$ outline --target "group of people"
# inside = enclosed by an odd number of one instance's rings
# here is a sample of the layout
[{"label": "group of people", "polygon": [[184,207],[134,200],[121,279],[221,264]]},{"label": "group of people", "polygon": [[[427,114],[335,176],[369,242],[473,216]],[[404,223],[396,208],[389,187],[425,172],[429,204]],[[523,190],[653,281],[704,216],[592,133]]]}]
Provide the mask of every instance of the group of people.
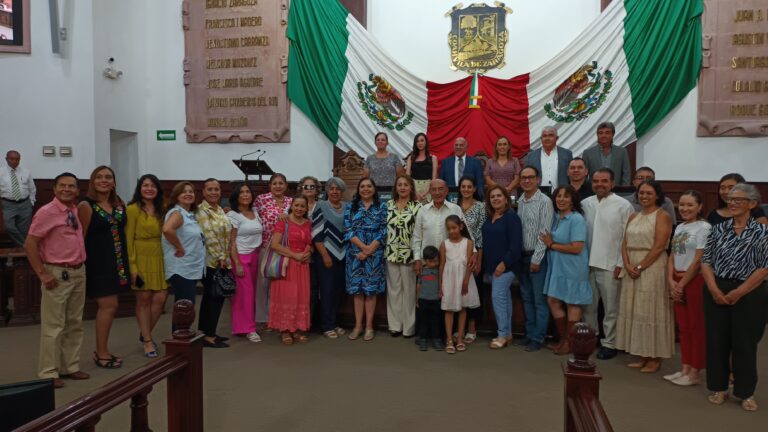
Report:
[{"label": "group of people", "polygon": [[[598,144],[579,158],[557,145],[557,129],[547,127],[541,132],[542,147],[531,153],[523,164],[511,155],[509,140],[501,136],[484,171],[479,161],[466,155],[467,139],[455,139],[455,154],[438,165],[425,134],[418,134],[405,164],[387,151],[387,134],[376,134],[376,153],[366,159],[365,172],[350,202],[342,202],[345,182],[333,176],[323,186],[313,177],[301,178],[297,196],[288,197],[286,176],[275,174],[269,180],[269,192],[256,196],[247,184],[236,185],[225,209],[218,180],[206,179],[201,203],[191,182],[177,183],[166,201],[158,178],[148,174],[139,178],[133,198],[127,205],[116,195],[114,171],[103,165],[92,172],[85,201],[78,203],[77,178],[67,172],[55,178],[55,199],[36,212],[25,243],[30,263],[43,283],[40,377],[85,379],[77,364],[82,337],[82,305],[85,294],[98,300],[94,361],[98,367],[119,368],[123,360],[108,350],[108,337],[119,293],[134,289],[141,344],[147,358],[158,355],[152,336],[170,284],[176,298],[194,301],[197,281],[204,283],[198,323],[208,348],[227,348],[227,338],[216,333],[225,298],[220,291],[221,278],[231,274],[237,284],[232,305],[232,333],[259,343],[263,327],[276,330],[285,345],[307,341],[314,322],[328,339],[374,340],[374,313],[378,296],[386,293],[388,327],[392,336],[415,337],[419,350],[465,351],[477,338],[481,287],[488,283],[497,330],[488,347],[499,350],[512,343],[532,353],[546,347],[561,355],[569,353],[568,330],[580,320],[603,332],[598,359],[612,359],[621,350],[637,357],[628,366],[646,373],[659,371],[662,360],[673,356],[675,319],[679,329],[682,369],[663,378],[677,385],[697,385],[705,368],[710,402],[720,404],[727,400],[729,384],[745,410],[756,411],[757,349],[767,319],[768,233],[758,191],[737,174],[726,175],[720,182],[720,206],[703,219],[701,194],[693,189],[682,193],[677,204],[680,220],[651,168],[641,167],[631,176],[625,150],[612,144],[613,124],[603,123],[597,129]],[[512,339],[512,285],[518,280],[525,314],[525,337]],[[349,333],[337,323],[338,308],[344,293],[353,298],[355,322]],[[613,192],[617,183],[630,183],[637,189],[629,201]],[[551,315],[558,341],[544,345]],[[384,203],[377,188],[390,185],[393,197]],[[446,199],[449,185],[459,187],[457,203]],[[599,326],[597,317],[600,303],[605,314]]]}]

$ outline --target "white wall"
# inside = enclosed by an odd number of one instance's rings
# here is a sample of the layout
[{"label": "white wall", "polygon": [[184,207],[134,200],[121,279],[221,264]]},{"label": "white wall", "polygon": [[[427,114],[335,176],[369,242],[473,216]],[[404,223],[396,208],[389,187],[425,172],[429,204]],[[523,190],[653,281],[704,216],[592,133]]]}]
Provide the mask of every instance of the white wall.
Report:
[{"label": "white wall", "polygon": [[[52,54],[48,1],[31,1],[31,54],[0,54],[0,152],[4,155],[7,150],[16,149],[22,153],[22,165],[30,168],[35,176],[51,178],[64,171],[70,171],[81,177],[88,176],[95,163],[94,154],[93,60],[91,0],[68,0],[61,2],[60,13],[67,28],[69,40],[63,47],[65,56]],[[53,158],[41,156],[44,144],[57,146],[57,156]],[[72,146],[74,156],[70,158],[58,157],[58,146]]]},{"label": "white wall", "polygon": [[[63,57],[51,54],[47,2],[32,1],[32,55],[0,54],[0,152],[14,147],[22,151],[24,164],[37,176],[50,178],[67,169],[85,178],[96,164],[109,162],[109,129],[137,132],[139,147],[139,171],[154,173],[164,179],[240,178],[239,170],[229,161],[257,148],[266,149],[270,166],[294,180],[308,173],[325,179],[331,172],[332,145],[295,107],[291,110],[291,143],[265,144],[186,144],[184,137],[185,113],[182,74],[184,43],[181,25],[181,0],[97,0],[60,0],[70,39]],[[696,90],[672,114],[639,142],[637,163],[654,167],[660,180],[716,180],[726,171],[739,171],[752,181],[767,181],[768,138],[695,138]],[[424,79],[446,83],[464,77],[464,73],[451,71],[447,41],[450,19],[443,16],[457,0],[369,0],[368,27],[393,56]],[[522,0],[506,2],[514,11],[507,19],[509,34],[506,66],[488,75],[504,78],[528,72],[552,58],[599,14],[599,0]],[[42,145],[71,145],[74,149],[74,158],[42,158]],[[106,80],[101,74],[110,55],[125,75],[118,81]],[[154,135],[157,129],[176,129],[177,142],[157,142]]]}]

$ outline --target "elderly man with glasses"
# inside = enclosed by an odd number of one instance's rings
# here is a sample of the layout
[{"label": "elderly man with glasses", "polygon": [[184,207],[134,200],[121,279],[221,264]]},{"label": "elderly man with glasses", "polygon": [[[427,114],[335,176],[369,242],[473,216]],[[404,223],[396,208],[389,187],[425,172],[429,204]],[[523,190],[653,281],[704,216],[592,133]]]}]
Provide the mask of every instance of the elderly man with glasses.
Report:
[{"label": "elderly man with glasses", "polygon": [[88,374],[80,371],[80,355],[83,338],[82,320],[85,297],[85,268],[83,264],[86,257],[82,227],[78,220],[76,203],[79,194],[77,177],[70,173],[62,173],[54,179],[54,200],[40,208],[33,218],[25,244],[30,265],[41,281],[41,334],[38,373],[39,378],[53,378],[56,389],[65,386],[63,378],[79,380],[90,378]]}]

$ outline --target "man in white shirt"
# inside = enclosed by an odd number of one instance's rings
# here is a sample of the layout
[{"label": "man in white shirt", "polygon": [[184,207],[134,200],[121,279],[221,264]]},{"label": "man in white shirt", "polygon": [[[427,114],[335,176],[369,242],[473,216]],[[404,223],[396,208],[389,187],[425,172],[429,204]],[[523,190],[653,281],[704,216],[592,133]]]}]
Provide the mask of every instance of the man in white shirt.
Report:
[{"label": "man in white shirt", "polygon": [[614,172],[608,168],[599,168],[592,175],[592,185],[595,195],[582,201],[582,206],[588,229],[587,240],[589,251],[590,281],[593,291],[593,303],[585,307],[584,316],[586,323],[598,331],[597,313],[600,300],[602,299],[604,309],[603,328],[604,337],[601,341],[601,347],[597,355],[598,359],[609,359],[615,357],[618,352],[615,348],[616,324],[619,309],[620,293],[620,282],[618,278],[623,265],[621,249],[628,218],[633,211],[632,205],[625,199],[611,192],[614,186]]},{"label": "man in white shirt", "polygon": [[570,150],[557,146],[558,136],[557,129],[551,126],[547,126],[542,129],[541,136],[541,147],[531,152],[526,159],[525,165],[536,168],[540,175],[540,185],[551,188],[550,191],[561,185],[568,184],[568,176],[567,171],[569,163],[573,156]]},{"label": "man in white shirt", "polygon": [[33,207],[35,202],[36,188],[32,177],[27,169],[19,166],[20,160],[20,152],[11,149],[6,155],[7,166],[0,167],[0,196],[2,204],[3,218],[6,232],[18,248],[23,247],[32,219]]},{"label": "man in white shirt", "polygon": [[[430,194],[433,200],[421,208],[417,214],[414,227],[414,231],[412,239],[412,248],[414,256],[414,270],[417,275],[420,275],[422,264],[422,250],[428,246],[433,246],[439,249],[442,242],[447,238],[447,234],[445,226],[445,220],[450,215],[457,215],[464,221],[464,216],[461,207],[446,200],[448,188],[444,180],[436,179],[430,183]],[[474,263],[473,259],[470,264]]]}]

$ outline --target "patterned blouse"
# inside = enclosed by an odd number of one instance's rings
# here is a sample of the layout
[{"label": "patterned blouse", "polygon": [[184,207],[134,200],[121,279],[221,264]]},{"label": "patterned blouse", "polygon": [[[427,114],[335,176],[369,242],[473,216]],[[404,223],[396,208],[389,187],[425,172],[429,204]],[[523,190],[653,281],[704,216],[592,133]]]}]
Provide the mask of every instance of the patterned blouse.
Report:
[{"label": "patterned blouse", "polygon": [[274,198],[271,192],[267,192],[256,197],[254,201],[254,208],[258,213],[263,226],[262,239],[262,247],[268,247],[271,241],[272,234],[280,214],[285,214],[292,204],[292,197],[285,196],[283,200],[283,207],[278,207]]},{"label": "patterned blouse", "polygon": [[484,175],[489,176],[494,182],[506,188],[511,183],[515,176],[519,175],[521,170],[520,161],[516,158],[510,158],[504,166],[499,165],[498,161],[491,159],[487,160]]},{"label": "patterned blouse", "polygon": [[751,216],[748,222],[741,234],[737,235],[733,228],[733,218],[712,227],[702,258],[702,263],[710,265],[717,277],[724,279],[731,279],[746,280],[756,270],[762,268],[768,268],[768,226],[760,224]]},{"label": "patterned blouse", "polygon": [[486,219],[486,211],[484,203],[477,200],[464,214],[467,227],[471,235],[477,249],[481,249],[483,244],[482,233],[482,227]]},{"label": "patterned blouse", "polygon": [[231,226],[231,222],[219,205],[215,211],[208,202],[204,201],[198,207],[195,216],[204,236],[206,251],[206,266],[210,268],[215,268],[219,266],[219,261],[226,261],[229,269],[229,262],[230,252],[229,245]]},{"label": "patterned blouse", "polygon": [[387,238],[385,250],[386,258],[388,262],[404,264],[410,264],[413,260],[413,253],[411,245],[415,222],[417,213],[422,207],[421,203],[413,201],[409,201],[403,210],[398,209],[395,199],[387,201]]}]

